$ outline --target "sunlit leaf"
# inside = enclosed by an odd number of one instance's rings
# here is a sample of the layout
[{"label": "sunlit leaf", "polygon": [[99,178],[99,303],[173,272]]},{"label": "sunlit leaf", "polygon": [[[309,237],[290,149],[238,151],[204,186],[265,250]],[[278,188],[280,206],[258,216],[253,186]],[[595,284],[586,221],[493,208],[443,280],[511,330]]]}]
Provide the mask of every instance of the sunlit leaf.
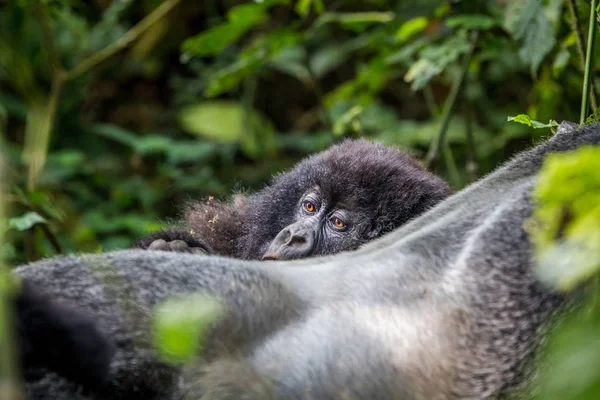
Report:
[{"label": "sunlit leaf", "polygon": [[429,21],[426,17],[417,17],[403,23],[394,36],[399,43],[404,43],[416,35],[422,32],[427,26]]},{"label": "sunlit leaf", "polygon": [[243,133],[244,119],[244,109],[239,103],[224,101],[211,101],[185,107],[179,113],[179,121],[182,128],[186,131],[212,140],[226,142],[233,142],[239,140]]},{"label": "sunlit leaf", "polygon": [[224,101],[209,101],[186,107],[179,112],[179,121],[183,129],[198,136],[218,142],[236,142],[241,143],[244,150],[251,157],[257,156],[257,149],[274,149],[274,129],[268,120],[257,112],[252,110],[247,110],[239,103]]},{"label": "sunlit leaf", "polygon": [[322,0],[297,0],[296,5],[294,9],[300,16],[305,17],[310,13],[311,5],[315,12],[319,14],[323,13],[325,8]]},{"label": "sunlit leaf", "polygon": [[36,212],[28,212],[23,215],[19,217],[10,218],[8,221],[8,227],[19,231],[24,231],[29,229],[37,224],[46,224],[47,220]]},{"label": "sunlit leaf", "polygon": [[531,127],[535,129],[548,128],[558,127],[560,125],[555,121],[550,119],[549,123],[545,124],[541,122],[533,120],[526,114],[520,114],[516,116],[508,116],[506,121],[520,123]]},{"label": "sunlit leaf", "polygon": [[364,107],[358,106],[354,106],[336,120],[333,127],[333,131],[335,135],[342,135],[347,129],[346,127],[354,121],[355,121],[358,116],[364,111]]}]

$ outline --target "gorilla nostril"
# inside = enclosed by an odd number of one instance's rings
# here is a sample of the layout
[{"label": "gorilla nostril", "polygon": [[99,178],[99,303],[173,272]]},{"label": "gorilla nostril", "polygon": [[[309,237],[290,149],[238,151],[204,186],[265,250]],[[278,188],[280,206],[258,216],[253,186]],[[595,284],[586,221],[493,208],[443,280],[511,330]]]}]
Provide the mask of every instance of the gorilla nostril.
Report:
[{"label": "gorilla nostril", "polygon": [[299,246],[301,247],[306,245],[308,241],[305,235],[303,234],[297,235],[299,234],[290,234],[289,238],[286,242],[286,245],[291,246]]},{"label": "gorilla nostril", "polygon": [[302,236],[296,236],[292,239],[295,239],[291,242],[293,243],[302,244],[306,243],[306,238]]}]

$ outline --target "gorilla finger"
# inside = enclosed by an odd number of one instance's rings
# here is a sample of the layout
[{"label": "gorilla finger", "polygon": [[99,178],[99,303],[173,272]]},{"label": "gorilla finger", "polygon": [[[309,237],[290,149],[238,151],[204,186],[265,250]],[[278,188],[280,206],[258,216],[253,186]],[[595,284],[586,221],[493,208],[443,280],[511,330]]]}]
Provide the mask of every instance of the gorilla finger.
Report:
[{"label": "gorilla finger", "polygon": [[170,241],[168,245],[170,246],[171,251],[180,252],[191,252],[191,248],[190,247],[185,241],[181,240],[172,240],[174,241]]},{"label": "gorilla finger", "polygon": [[154,250],[167,251],[171,251],[171,249],[169,245],[169,243],[162,239],[158,239],[154,241],[148,246],[147,250]]},{"label": "gorilla finger", "polygon": [[208,255],[209,253],[207,250],[199,247],[190,247],[190,252],[194,254]]}]

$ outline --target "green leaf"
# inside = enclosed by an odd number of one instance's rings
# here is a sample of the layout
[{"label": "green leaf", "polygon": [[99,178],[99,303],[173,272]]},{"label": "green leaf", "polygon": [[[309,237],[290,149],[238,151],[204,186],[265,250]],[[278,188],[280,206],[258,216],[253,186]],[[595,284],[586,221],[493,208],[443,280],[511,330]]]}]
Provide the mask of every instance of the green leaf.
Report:
[{"label": "green leaf", "polygon": [[265,20],[267,16],[265,4],[251,3],[249,4],[242,4],[232,8],[227,14],[228,21],[235,26],[251,27]]},{"label": "green leaf", "polygon": [[519,52],[521,59],[529,65],[531,73],[535,74],[544,58],[552,49],[556,42],[554,30],[552,25],[544,11],[543,2],[536,0],[511,1],[506,9],[504,26],[514,39],[522,43]]},{"label": "green leaf", "polygon": [[327,44],[315,51],[309,61],[310,68],[315,77],[319,78],[341,66],[351,57],[352,53],[361,49],[368,47],[370,41],[368,36],[363,35],[354,39],[341,43]]},{"label": "green leaf", "polygon": [[244,117],[245,112],[243,106],[238,103],[227,101],[209,101],[193,105],[187,106],[180,111],[178,120],[183,130],[205,138],[221,142],[233,142],[238,141],[243,133]]},{"label": "green leaf", "polygon": [[369,64],[361,66],[356,78],[346,82],[327,94],[324,99],[324,102],[327,107],[331,107],[340,101],[351,99],[358,104],[363,106],[367,105],[373,101],[375,94],[384,88],[388,80],[390,72],[389,67],[382,58],[375,58]]},{"label": "green leaf", "polygon": [[310,13],[311,7],[314,8],[315,12],[319,14],[323,13],[325,8],[322,0],[298,0],[294,9],[300,16],[305,17]]},{"label": "green leaf", "polygon": [[412,82],[411,88],[414,90],[422,89],[431,79],[441,73],[449,65],[457,61],[458,57],[467,52],[469,48],[469,44],[463,32],[460,34],[452,37],[437,45],[432,45],[424,47],[419,53],[420,59],[411,65],[404,77],[405,82]]},{"label": "green leaf", "polygon": [[446,21],[446,23],[449,27],[456,28],[475,29],[484,30],[488,30],[494,27],[498,24],[498,21],[490,16],[478,14],[467,15],[466,14],[449,17]]},{"label": "green leaf", "polygon": [[154,342],[160,356],[164,361],[175,364],[181,363],[201,352],[203,348],[203,342],[204,336],[212,324],[219,319],[224,310],[221,304],[216,299],[199,294],[170,299],[157,307],[153,324]]},{"label": "green leaf", "polygon": [[403,23],[396,33],[395,36],[396,40],[401,44],[407,41],[416,35],[422,32],[427,26],[429,21],[426,17],[417,17]]},{"label": "green leaf", "polygon": [[148,135],[139,138],[136,144],[135,149],[137,153],[144,154],[155,154],[166,153],[169,149],[171,145],[171,139],[167,137],[158,135]]},{"label": "green leaf", "polygon": [[198,163],[206,160],[211,156],[217,152],[217,146],[213,143],[197,141],[179,141],[173,143],[169,146],[167,155],[169,163],[176,164],[187,162],[194,162]]},{"label": "green leaf", "polygon": [[343,27],[360,32],[370,25],[377,24],[384,24],[390,22],[395,18],[395,14],[392,12],[368,12],[342,13],[326,12],[319,17],[314,24],[316,28],[325,24],[333,23],[337,23]]},{"label": "green leaf", "polygon": [[258,71],[265,64],[276,57],[287,48],[292,47],[302,39],[301,35],[290,29],[285,28],[272,31],[268,35],[262,36],[255,40],[240,53],[235,62],[224,68],[212,76],[210,82],[207,87],[205,93],[207,97],[214,97],[223,93],[238,85],[242,80]]},{"label": "green leaf", "polygon": [[127,130],[111,124],[96,124],[91,127],[91,132],[98,135],[114,140],[131,148],[135,148],[138,138],[135,134]]},{"label": "green leaf", "polygon": [[356,121],[357,117],[364,111],[364,107],[360,106],[354,106],[336,120],[333,127],[333,131],[336,136],[342,135],[347,131],[347,126],[351,124]]},{"label": "green leaf", "polygon": [[520,114],[514,117],[508,116],[506,121],[520,123],[531,127],[535,129],[548,128],[552,128],[560,126],[555,120],[550,120],[548,124],[545,124],[538,121],[532,120],[528,115],[524,114]]},{"label": "green leaf", "polygon": [[305,17],[309,14],[312,2],[312,0],[298,0],[294,9],[300,16]]},{"label": "green leaf", "polygon": [[184,41],[182,47],[182,51],[200,57],[217,54],[221,52],[225,47],[239,39],[249,28],[245,27],[235,27],[227,23],[215,27],[208,30]]},{"label": "green leaf", "polygon": [[42,224],[46,224],[47,220],[36,212],[28,212],[23,215],[19,217],[10,218],[8,221],[8,227],[16,230],[20,232],[25,231],[29,229],[38,223]]},{"label": "green leaf", "polygon": [[179,121],[182,127],[186,131],[204,138],[223,143],[240,143],[247,155],[253,158],[275,149],[274,138],[274,130],[269,120],[254,110],[247,110],[239,103],[227,101],[209,101],[189,106],[181,110],[179,114]]},{"label": "green leaf", "polygon": [[310,73],[306,66],[306,51],[301,45],[292,45],[283,49],[269,60],[268,65],[272,68],[291,76],[307,84],[311,81]]},{"label": "green leaf", "polygon": [[241,81],[257,72],[264,63],[266,59],[265,55],[256,54],[258,55],[250,57],[241,56],[232,64],[222,69],[217,73],[213,75],[205,91],[205,95],[210,98],[218,96],[237,86]]},{"label": "green leaf", "polygon": [[553,62],[552,69],[553,75],[555,78],[559,76],[562,71],[566,68],[570,59],[570,53],[567,47],[561,46],[560,50],[556,54]]},{"label": "green leaf", "polygon": [[199,57],[217,54],[222,51],[225,47],[241,38],[245,33],[256,25],[267,19],[268,15],[266,11],[268,6],[264,4],[250,3],[252,4],[243,4],[232,8],[227,14],[228,22],[219,25],[186,40],[182,46],[182,50]]}]

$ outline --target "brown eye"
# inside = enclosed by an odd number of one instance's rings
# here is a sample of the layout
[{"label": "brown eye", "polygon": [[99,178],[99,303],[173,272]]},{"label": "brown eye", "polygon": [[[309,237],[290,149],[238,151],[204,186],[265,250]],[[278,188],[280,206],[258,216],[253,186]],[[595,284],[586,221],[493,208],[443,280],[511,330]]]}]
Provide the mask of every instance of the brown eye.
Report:
[{"label": "brown eye", "polygon": [[303,205],[305,210],[310,213],[314,212],[316,208],[315,204],[309,201],[305,201]]},{"label": "brown eye", "polygon": [[340,219],[336,217],[334,217],[333,220],[334,226],[339,229],[341,229],[345,227],[345,223]]}]

